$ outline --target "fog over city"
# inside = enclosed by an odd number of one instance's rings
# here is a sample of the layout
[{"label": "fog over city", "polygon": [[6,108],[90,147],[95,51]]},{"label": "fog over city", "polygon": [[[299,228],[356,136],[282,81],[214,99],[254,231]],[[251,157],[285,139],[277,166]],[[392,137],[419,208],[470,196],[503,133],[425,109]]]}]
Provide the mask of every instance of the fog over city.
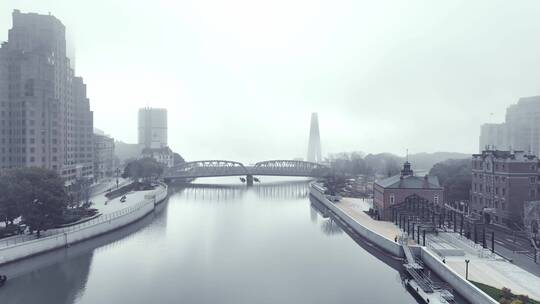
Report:
[{"label": "fog over city", "polygon": [[230,159],[248,162],[267,159],[305,157],[311,112],[318,112],[323,154],[342,151],[389,152],[404,155],[407,148],[411,152],[448,151],[470,153],[477,152],[480,123],[504,121],[505,109],[522,97],[540,94],[540,42],[538,38],[540,1],[476,1],[298,1],[210,0],[160,1],[100,0],[89,1],[1,0],[0,8],[0,41],[6,41],[13,9],[44,14],[51,13],[66,25],[69,45],[75,58],[75,73],[84,77],[94,116],[94,125],[120,141],[137,143],[137,111],[141,106],[163,107],[168,109],[169,146],[187,159]]}]

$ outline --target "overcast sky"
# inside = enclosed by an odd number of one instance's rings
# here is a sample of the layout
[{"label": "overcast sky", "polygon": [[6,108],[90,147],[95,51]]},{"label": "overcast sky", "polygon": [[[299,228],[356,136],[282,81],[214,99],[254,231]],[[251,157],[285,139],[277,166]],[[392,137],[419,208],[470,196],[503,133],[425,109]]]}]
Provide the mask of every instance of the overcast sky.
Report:
[{"label": "overcast sky", "polygon": [[248,162],[267,159],[305,157],[308,139],[310,112],[318,112],[319,116],[323,154],[342,151],[391,152],[398,154],[421,152],[450,151],[472,153],[478,150],[479,125],[483,122],[499,122],[504,120],[505,108],[522,97],[540,94],[540,1],[402,1],[232,0],[222,1],[200,0],[173,1],[95,0],[89,1],[67,0],[0,0],[0,40],[6,40],[13,8],[25,12],[52,13],[66,25],[70,42],[75,48],[76,74],[85,77],[96,126],[119,140],[135,143],[137,139],[137,108],[146,106],[168,108],[170,147],[190,160],[223,158]]}]

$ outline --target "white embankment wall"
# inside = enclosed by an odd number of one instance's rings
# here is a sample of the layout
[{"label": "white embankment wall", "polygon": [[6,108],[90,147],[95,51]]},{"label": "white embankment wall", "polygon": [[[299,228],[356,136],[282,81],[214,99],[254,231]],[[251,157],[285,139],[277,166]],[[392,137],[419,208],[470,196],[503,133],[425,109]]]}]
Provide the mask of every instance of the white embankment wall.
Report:
[{"label": "white embankment wall", "polygon": [[90,221],[58,230],[58,233],[49,236],[23,242],[4,247],[0,247],[0,264],[8,263],[31,256],[58,248],[65,247],[78,242],[118,229],[143,217],[153,211],[156,204],[164,200],[167,196],[167,185],[162,185],[145,196],[141,202],[117,211],[113,213],[100,216]]},{"label": "white embankment wall", "polygon": [[420,256],[425,265],[451,286],[456,291],[464,297],[470,302],[476,304],[497,304],[498,302],[493,299],[481,290],[458,274],[444,263],[436,256],[425,247],[421,247]]},{"label": "white embankment wall", "polygon": [[[498,303],[481,290],[463,278],[457,273],[450,268],[428,250],[427,248],[415,245],[412,251],[416,254],[420,256],[425,265],[450,285],[456,291],[468,301],[475,304],[495,304]],[[383,249],[387,252],[395,256],[404,257],[404,252],[400,245],[382,235],[367,228],[349,216],[328,199],[323,193],[310,186],[310,194],[314,197],[337,215],[342,220],[355,230],[361,236]]]},{"label": "white embankment wall", "polygon": [[374,231],[367,228],[357,221],[351,217],[347,215],[339,208],[333,203],[327,199],[325,195],[312,187],[310,187],[310,192],[312,196],[313,196],[338,216],[342,220],[350,226],[359,234],[367,240],[373,243],[384,250],[393,255],[399,257],[404,257],[404,252],[400,245],[394,241]]}]

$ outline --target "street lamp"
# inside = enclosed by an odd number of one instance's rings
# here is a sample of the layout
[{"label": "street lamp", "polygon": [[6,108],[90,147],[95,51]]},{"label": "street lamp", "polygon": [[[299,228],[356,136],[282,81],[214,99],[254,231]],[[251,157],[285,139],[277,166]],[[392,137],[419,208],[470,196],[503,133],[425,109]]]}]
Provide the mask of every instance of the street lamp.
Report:
[{"label": "street lamp", "polygon": [[117,167],[115,171],[116,173],[116,188],[120,187],[119,186],[119,177],[120,169]]},{"label": "street lamp", "polygon": [[466,266],[466,280],[468,280],[468,267],[470,260],[468,259],[465,260]]}]

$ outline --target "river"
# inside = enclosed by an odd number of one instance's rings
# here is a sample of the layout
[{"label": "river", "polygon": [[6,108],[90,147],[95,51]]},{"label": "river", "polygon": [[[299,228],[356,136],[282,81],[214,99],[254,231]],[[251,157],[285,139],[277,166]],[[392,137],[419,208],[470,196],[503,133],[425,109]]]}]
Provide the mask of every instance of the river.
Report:
[{"label": "river", "polygon": [[403,285],[401,262],[384,255],[381,251],[346,233],[322,211],[320,206],[309,198],[307,180],[270,181],[248,188],[231,178],[199,180],[193,185],[171,187],[172,195],[151,214],[137,222],[114,232],[73,246],[0,267],[0,272],[9,275],[8,283],[0,289],[0,303],[18,304],[38,303],[42,304],[149,303],[386,303],[418,303]]}]

